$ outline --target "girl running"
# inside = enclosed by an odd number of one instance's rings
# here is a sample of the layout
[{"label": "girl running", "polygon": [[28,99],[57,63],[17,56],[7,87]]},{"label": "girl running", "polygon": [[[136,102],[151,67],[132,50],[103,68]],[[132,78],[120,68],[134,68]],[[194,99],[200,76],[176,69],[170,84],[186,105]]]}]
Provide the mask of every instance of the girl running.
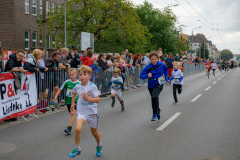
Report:
[{"label": "girl running", "polygon": [[213,70],[213,74],[215,77],[215,72],[217,65],[216,61],[214,60],[212,64],[211,65],[211,66]]}]

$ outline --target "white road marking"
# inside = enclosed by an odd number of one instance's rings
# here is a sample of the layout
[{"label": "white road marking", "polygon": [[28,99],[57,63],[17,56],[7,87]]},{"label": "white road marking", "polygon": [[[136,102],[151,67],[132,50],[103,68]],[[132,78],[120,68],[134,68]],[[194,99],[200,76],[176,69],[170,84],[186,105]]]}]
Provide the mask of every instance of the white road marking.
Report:
[{"label": "white road marking", "polygon": [[202,94],[197,95],[193,100],[190,101],[192,102],[196,101],[199,97],[201,97]]},{"label": "white road marking", "polygon": [[221,80],[221,78],[217,79],[220,80]]},{"label": "white road marking", "polygon": [[225,73],[224,75],[226,75]]},{"label": "white road marking", "polygon": [[208,90],[212,87],[210,86],[205,89],[206,90]]},{"label": "white road marking", "polygon": [[224,77],[224,76],[225,75],[221,76]]},{"label": "white road marking", "polygon": [[212,83],[215,84],[218,82],[216,81],[214,82]]},{"label": "white road marking", "polygon": [[158,128],[156,130],[162,131],[163,130],[171,123],[182,113],[178,112],[175,114],[169,119]]}]

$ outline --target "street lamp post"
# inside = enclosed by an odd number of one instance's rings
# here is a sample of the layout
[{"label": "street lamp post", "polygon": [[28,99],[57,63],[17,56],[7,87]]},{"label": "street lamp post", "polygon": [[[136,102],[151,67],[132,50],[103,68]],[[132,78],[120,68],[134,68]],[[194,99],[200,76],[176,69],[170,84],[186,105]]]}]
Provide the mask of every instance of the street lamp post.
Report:
[{"label": "street lamp post", "polygon": [[64,45],[66,49],[67,46],[67,41],[66,28],[66,4],[67,0],[64,0],[64,32],[65,38],[65,42]]},{"label": "street lamp post", "polygon": [[[192,43],[193,41],[193,30],[199,28],[201,28],[201,26],[197,27],[192,29]],[[193,42],[191,45],[191,59],[192,57],[193,46]]]}]

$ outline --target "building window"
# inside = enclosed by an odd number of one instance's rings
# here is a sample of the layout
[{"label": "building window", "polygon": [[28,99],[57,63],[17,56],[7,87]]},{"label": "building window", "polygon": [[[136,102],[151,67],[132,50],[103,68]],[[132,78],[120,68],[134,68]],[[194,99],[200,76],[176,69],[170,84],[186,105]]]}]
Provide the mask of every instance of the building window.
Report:
[{"label": "building window", "polygon": [[42,0],[40,0],[40,4],[39,8],[40,12],[39,10],[41,16],[42,14]]},{"label": "building window", "polygon": [[50,2],[48,1],[46,1],[46,15],[49,15],[51,6],[50,7]]},{"label": "building window", "polygon": [[42,48],[42,34],[40,34],[39,37],[39,41],[40,43],[39,44]]},{"label": "building window", "polygon": [[54,12],[56,4],[54,3],[52,3],[52,12]]},{"label": "building window", "polygon": [[189,45],[192,46],[192,44]]},{"label": "building window", "polygon": [[29,14],[29,0],[25,0],[25,13],[28,14]]},{"label": "building window", "polygon": [[52,36],[52,42],[53,46],[51,47],[55,48],[56,47],[55,42],[55,36]]},{"label": "building window", "polygon": [[196,47],[196,44],[195,45]]},{"label": "building window", "polygon": [[32,8],[33,15],[37,15],[37,0],[33,0],[32,3],[33,1]]},{"label": "building window", "polygon": [[33,48],[37,47],[37,36],[36,32],[33,32],[32,39],[32,46]]},{"label": "building window", "polygon": [[29,49],[29,31],[25,31],[25,49]]}]

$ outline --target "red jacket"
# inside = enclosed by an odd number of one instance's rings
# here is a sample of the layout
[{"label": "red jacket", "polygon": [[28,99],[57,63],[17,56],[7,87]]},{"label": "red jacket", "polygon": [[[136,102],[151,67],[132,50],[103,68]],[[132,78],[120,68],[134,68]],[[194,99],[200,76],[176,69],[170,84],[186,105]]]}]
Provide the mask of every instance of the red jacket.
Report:
[{"label": "red jacket", "polygon": [[82,65],[86,65],[90,67],[93,63],[90,57],[85,57],[81,56],[80,59],[82,61]]}]

